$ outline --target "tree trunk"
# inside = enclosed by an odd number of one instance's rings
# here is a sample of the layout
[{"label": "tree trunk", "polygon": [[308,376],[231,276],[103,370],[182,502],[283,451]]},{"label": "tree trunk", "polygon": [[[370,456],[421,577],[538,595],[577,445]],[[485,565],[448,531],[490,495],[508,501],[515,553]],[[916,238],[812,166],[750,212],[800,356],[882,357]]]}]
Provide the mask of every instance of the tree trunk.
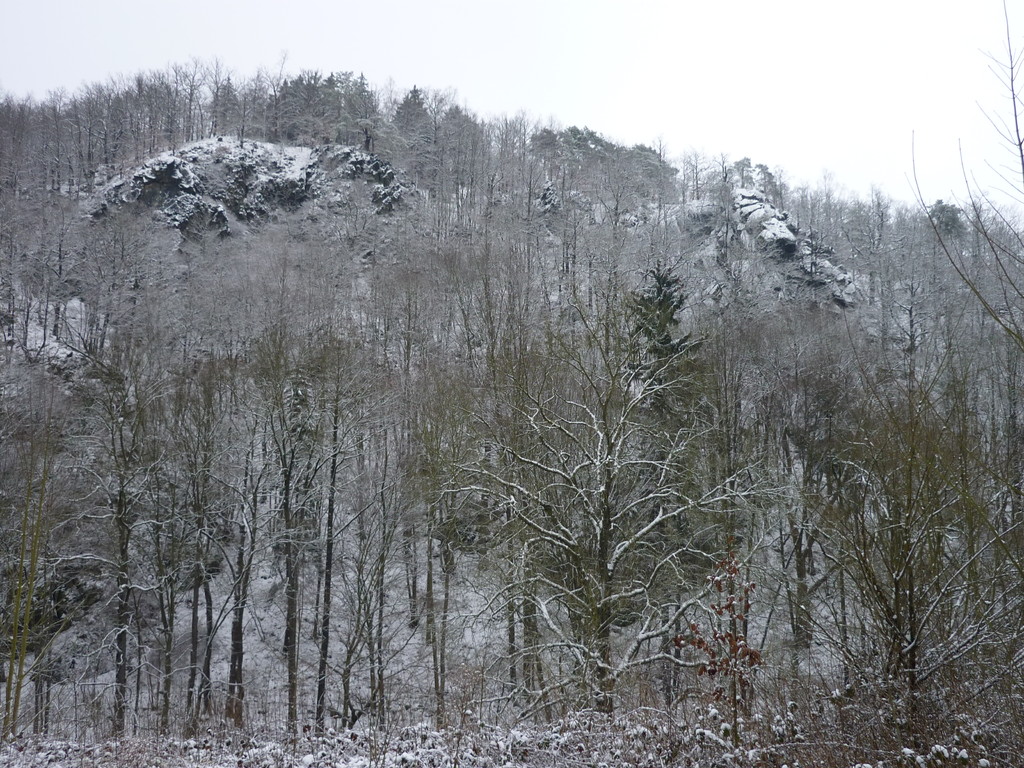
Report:
[{"label": "tree trunk", "polygon": [[[244,727],[244,706],[245,690],[243,678],[244,648],[244,622],[255,542],[255,518],[251,530],[247,530],[244,518],[245,510],[239,511],[238,530],[239,537],[234,576],[230,655],[229,660],[229,673],[225,711],[225,717],[239,728]],[[259,505],[259,492],[253,474],[251,453],[246,456],[245,469],[245,482],[250,508],[255,511]]]},{"label": "tree trunk", "polygon": [[225,711],[225,717],[238,728],[244,727],[244,703],[245,691],[243,679],[244,645],[244,621],[249,579],[249,560],[246,556],[246,537],[244,525],[240,523],[240,538],[236,558],[236,581],[233,597],[230,652],[229,661],[229,673]]},{"label": "tree trunk", "polygon": [[437,642],[436,609],[434,598],[434,547],[433,542],[435,513],[432,504],[428,514],[428,527],[426,539],[424,602],[425,640],[431,651],[432,679],[435,701],[435,728],[444,728],[444,701],[442,693]]},{"label": "tree trunk", "polygon": [[286,622],[283,649],[286,656],[287,672],[287,725],[290,733],[294,734],[297,725],[298,671],[298,599],[299,585],[296,543],[290,539],[285,546],[286,568]]},{"label": "tree trunk", "polygon": [[115,504],[115,524],[118,548],[117,572],[116,577],[118,590],[116,604],[115,655],[115,679],[113,721],[112,725],[115,736],[124,734],[128,702],[128,637],[131,618],[130,604],[131,598],[131,589],[129,569],[130,559],[129,544],[131,527],[128,518],[128,508],[127,493],[123,485],[119,488]]},{"label": "tree trunk", "polygon": [[162,592],[160,597],[162,618],[163,646],[161,650],[162,662],[160,693],[160,709],[159,730],[162,735],[167,733],[169,729],[171,696],[171,692],[173,677],[173,659],[174,617],[173,600],[167,601]]},{"label": "tree trunk", "polygon": [[325,537],[325,557],[323,579],[322,616],[319,623],[320,637],[315,718],[317,732],[321,733],[325,730],[327,666],[330,648],[332,585],[334,550],[334,527],[335,505],[338,462],[338,434],[340,414],[336,403],[333,414],[331,443],[332,449],[330,464]]},{"label": "tree trunk", "polygon": [[186,689],[186,708],[187,722],[185,732],[186,736],[192,737],[198,729],[198,709],[196,705],[196,686],[198,674],[199,656],[199,605],[200,581],[199,576],[194,565],[191,603],[189,673]]},{"label": "tree trunk", "polygon": [[209,575],[204,566],[203,571],[203,587],[205,610],[205,627],[206,633],[202,671],[199,694],[199,704],[204,714],[212,715],[211,688],[211,676],[212,654],[214,638],[214,628],[213,605]]},{"label": "tree trunk", "polygon": [[447,649],[447,644],[450,602],[452,575],[454,571],[454,554],[448,542],[446,538],[442,541],[441,558],[443,583],[442,587],[443,591],[440,628],[436,639],[437,655],[439,702],[443,713],[446,708]]},{"label": "tree trunk", "polygon": [[286,539],[284,545],[285,569],[285,590],[286,606],[283,645],[282,649],[286,657],[287,675],[287,727],[290,734],[294,735],[297,727],[298,669],[298,599],[299,595],[298,550],[296,540],[295,522],[291,501],[291,473],[287,464],[283,467],[282,514]]},{"label": "tree trunk", "polygon": [[544,701],[544,713],[545,721],[551,721],[551,714],[544,690],[545,684],[542,658],[540,652],[541,635],[536,605],[532,595],[528,594],[523,599],[523,672],[524,684],[529,691],[533,691],[539,696],[538,703]]}]

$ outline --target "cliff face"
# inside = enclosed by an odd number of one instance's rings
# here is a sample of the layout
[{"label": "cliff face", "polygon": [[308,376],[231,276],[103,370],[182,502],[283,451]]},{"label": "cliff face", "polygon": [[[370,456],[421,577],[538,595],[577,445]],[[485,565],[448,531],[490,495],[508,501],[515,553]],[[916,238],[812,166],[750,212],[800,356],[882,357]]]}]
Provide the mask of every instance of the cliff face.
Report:
[{"label": "cliff face", "polygon": [[832,248],[821,242],[811,233],[803,232],[789,220],[788,213],[780,211],[766,199],[763,193],[756,190],[740,189],[735,192],[732,209],[732,217],[739,240],[750,250],[761,252],[775,261],[780,274],[795,288],[816,291],[824,301],[830,299],[842,307],[853,307],[863,296],[863,285],[852,272],[832,263],[827,257],[832,255]]},{"label": "cliff face", "polygon": [[328,205],[341,188],[361,181],[366,188],[365,197],[378,213],[393,211],[403,195],[404,188],[390,164],[378,156],[350,147],[325,146],[314,149],[282,146],[257,142],[239,143],[211,138],[172,152],[165,152],[129,173],[117,177],[100,188],[87,210],[93,218],[101,217],[114,207],[137,203],[154,210],[158,218],[183,232],[196,234],[213,230],[226,237],[237,222],[256,222],[274,215],[281,210],[295,210],[310,201],[321,200]]},{"label": "cliff face", "polygon": [[725,202],[708,198],[692,200],[683,207],[679,219],[680,228],[701,238],[704,245],[696,250],[694,279],[701,283],[706,303],[729,306],[739,300],[766,311],[779,302],[846,309],[858,306],[866,296],[866,279],[833,262],[834,250],[812,232],[802,230],[760,190],[747,188],[733,189]]}]

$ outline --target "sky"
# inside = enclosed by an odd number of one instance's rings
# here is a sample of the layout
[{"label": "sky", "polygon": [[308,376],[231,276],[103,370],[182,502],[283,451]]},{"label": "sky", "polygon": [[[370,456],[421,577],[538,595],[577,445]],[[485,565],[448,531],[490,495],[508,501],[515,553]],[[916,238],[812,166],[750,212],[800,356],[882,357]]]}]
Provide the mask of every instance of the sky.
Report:
[{"label": "sky", "polygon": [[[0,92],[40,98],[61,87],[70,93],[87,84],[195,59],[218,60],[242,77],[267,69],[363,72],[372,84],[400,94],[414,86],[455,92],[456,101],[483,117],[523,113],[542,124],[587,126],[622,144],[662,144],[673,159],[693,150],[780,168],[790,185],[831,186],[838,191],[866,197],[874,186],[896,199],[914,200],[914,171],[924,199],[964,199],[965,175],[982,190],[1006,188],[992,170],[1012,159],[992,123],[1008,116],[1009,96],[994,70],[1006,61],[1007,33],[1002,0],[759,0],[519,0],[510,3],[493,0],[219,0],[177,0],[159,5],[129,0],[0,0],[7,34],[0,49]],[[1024,0],[1007,0],[1011,39],[1024,49]]]}]

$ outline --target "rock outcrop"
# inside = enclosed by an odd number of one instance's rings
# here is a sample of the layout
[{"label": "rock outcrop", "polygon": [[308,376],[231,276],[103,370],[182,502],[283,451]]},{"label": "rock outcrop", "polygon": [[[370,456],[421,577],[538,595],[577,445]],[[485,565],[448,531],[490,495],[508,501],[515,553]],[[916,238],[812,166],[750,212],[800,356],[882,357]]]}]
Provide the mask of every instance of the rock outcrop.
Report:
[{"label": "rock outcrop", "polygon": [[258,222],[281,210],[296,210],[308,201],[335,192],[338,185],[361,180],[368,185],[367,199],[377,213],[391,213],[400,202],[406,189],[389,163],[377,156],[352,147],[325,146],[314,149],[282,146],[256,142],[239,143],[220,139],[211,139],[194,143],[174,152],[165,152],[129,173],[118,176],[99,189],[89,210],[90,216],[99,217],[118,205],[136,202],[154,210],[169,225],[185,233],[216,230],[221,235],[231,234],[231,219],[244,222]]},{"label": "rock outcrop", "polygon": [[705,294],[717,301],[729,295],[725,282],[739,283],[744,293],[761,301],[770,296],[819,304],[832,303],[844,308],[856,305],[863,295],[861,280],[852,272],[831,262],[832,250],[812,232],[804,232],[791,221],[787,212],[779,210],[759,189],[735,189],[728,204],[708,199],[691,200],[684,208],[682,225],[692,232],[704,233],[714,248],[716,265],[724,271],[724,279],[709,287]]}]

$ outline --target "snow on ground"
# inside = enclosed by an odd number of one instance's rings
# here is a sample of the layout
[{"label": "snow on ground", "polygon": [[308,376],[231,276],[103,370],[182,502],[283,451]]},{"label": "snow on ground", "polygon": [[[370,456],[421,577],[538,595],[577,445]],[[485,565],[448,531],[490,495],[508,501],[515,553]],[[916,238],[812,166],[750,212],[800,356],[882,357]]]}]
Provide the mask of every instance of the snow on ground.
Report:
[{"label": "snow on ground", "polygon": [[358,731],[329,731],[321,737],[307,734],[291,741],[211,734],[195,739],[126,739],[88,745],[57,741],[17,742],[0,748],[0,764],[8,768],[237,768],[453,768],[460,765],[487,768],[589,766],[628,766],[632,768],[668,768],[699,756],[721,758],[730,753],[727,765],[754,766],[764,755],[762,750],[740,749],[731,752],[725,742],[703,727],[691,731],[687,739],[680,738],[670,721],[658,717],[644,721],[635,717],[615,720],[589,715],[577,716],[547,728],[491,728],[466,721],[461,727],[438,731],[426,726]]},{"label": "snow on ground", "polygon": [[546,727],[492,728],[466,721],[461,726],[439,731],[423,725],[362,731],[328,731],[320,737],[309,733],[291,740],[242,735],[211,734],[193,739],[165,738],[111,740],[94,744],[53,741],[20,741],[0,747],[0,766],[7,768],[459,768],[680,768],[687,766],[717,766],[733,768],[763,768],[767,766],[828,765],[834,768],[878,768],[882,766],[990,766],[986,751],[975,745],[936,744],[922,749],[896,748],[884,751],[852,744],[813,745],[797,737],[756,745],[733,746],[711,707],[699,721],[685,724],[660,713],[640,711],[613,719],[585,712]]}]

